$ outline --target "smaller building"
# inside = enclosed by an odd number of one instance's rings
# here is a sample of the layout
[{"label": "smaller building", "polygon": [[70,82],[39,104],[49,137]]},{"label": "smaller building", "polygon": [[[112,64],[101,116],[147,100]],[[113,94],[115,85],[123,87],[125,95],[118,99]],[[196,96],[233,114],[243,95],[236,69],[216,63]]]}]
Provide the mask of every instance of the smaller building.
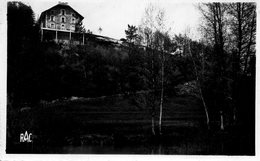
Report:
[{"label": "smaller building", "polygon": [[41,13],[39,20],[41,31],[42,40],[51,39],[53,39],[57,41],[61,40],[65,41],[69,41],[73,39],[79,39],[79,34],[76,34],[77,30],[77,29],[84,18],[84,17],[66,3],[62,2],[59,2],[58,4],[48,9]]}]

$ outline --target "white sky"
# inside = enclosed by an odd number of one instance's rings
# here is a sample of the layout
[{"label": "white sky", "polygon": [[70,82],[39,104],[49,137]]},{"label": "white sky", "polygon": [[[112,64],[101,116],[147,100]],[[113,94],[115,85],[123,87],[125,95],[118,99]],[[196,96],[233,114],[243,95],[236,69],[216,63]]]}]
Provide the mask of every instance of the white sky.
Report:
[{"label": "white sky", "polygon": [[[98,30],[99,26],[103,30],[100,34],[101,35],[107,36],[118,39],[125,37],[125,32],[123,31],[127,28],[127,24],[134,25],[138,26],[144,13],[145,8],[151,3],[165,10],[166,27],[171,28],[172,34],[184,33],[187,26],[189,26],[193,35],[193,38],[198,38],[198,34],[197,30],[200,16],[199,11],[196,9],[195,4],[193,4],[188,1],[184,3],[177,2],[172,0],[107,0],[65,0],[61,2],[66,2],[84,17],[83,23],[86,29],[90,30],[95,34],[99,34]],[[58,0],[20,0],[24,3],[31,6],[36,15],[36,19],[40,16],[41,12],[57,4],[58,4]]]}]

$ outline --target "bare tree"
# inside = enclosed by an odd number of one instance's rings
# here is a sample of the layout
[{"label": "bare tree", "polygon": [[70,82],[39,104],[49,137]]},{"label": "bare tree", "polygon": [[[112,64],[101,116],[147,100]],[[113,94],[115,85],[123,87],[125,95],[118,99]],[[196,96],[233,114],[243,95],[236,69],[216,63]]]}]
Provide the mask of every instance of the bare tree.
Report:
[{"label": "bare tree", "polygon": [[232,3],[228,5],[228,12],[230,19],[230,28],[231,32],[234,36],[233,44],[233,50],[234,50],[238,61],[237,72],[240,72],[242,69],[244,75],[247,71],[248,59],[250,55],[250,54],[254,54],[254,48],[251,48],[255,45],[256,23],[256,4],[254,3],[241,3],[237,2],[239,3]]},{"label": "bare tree", "polygon": [[158,40],[154,42],[156,43],[157,41],[156,49],[160,51],[161,55],[161,86],[160,103],[159,120],[159,133],[161,136],[162,130],[162,117],[163,111],[164,93],[164,71],[165,55],[165,51],[166,37],[167,35],[165,31],[165,21],[164,23],[165,11],[163,10],[159,10],[156,16],[156,28],[157,32],[156,32],[158,36],[155,35],[155,36],[157,39]]},{"label": "bare tree", "polygon": [[237,112],[237,107],[236,109],[238,97],[237,87],[238,89],[238,83],[242,75],[251,74],[247,71],[248,69],[248,62],[250,58],[250,56],[255,55],[255,45],[256,23],[256,7],[255,3],[243,3],[237,2],[239,3],[232,3],[228,5],[228,10],[230,25],[229,27],[233,36],[232,43],[232,58],[233,56],[232,63],[232,77],[233,83],[232,90],[232,94],[231,98],[233,107],[233,121],[236,122],[237,118],[236,114]]},{"label": "bare tree", "polygon": [[156,88],[155,84],[155,80],[154,61],[154,51],[149,49],[152,49],[152,45],[154,28],[154,21],[153,17],[154,11],[154,6],[150,4],[145,10],[144,16],[143,16],[141,24],[139,26],[138,31],[141,38],[141,44],[146,46],[147,52],[150,56],[151,54],[151,69],[149,70],[150,67],[148,67],[148,71],[152,71],[150,73],[151,76],[152,74],[151,85],[152,93],[151,98],[149,102],[149,104],[151,107],[151,118],[152,134],[155,135],[155,92]]},{"label": "bare tree", "polygon": [[[157,8],[151,4],[145,9],[145,13],[138,31],[142,38],[142,44],[146,45],[147,49],[152,52],[151,53],[151,57],[152,57],[151,61],[152,81],[152,86],[151,88],[155,91],[157,87],[156,82],[158,75],[156,75],[154,66],[155,66],[154,58],[155,56],[155,52],[160,52],[160,62],[161,66],[160,79],[160,92],[161,90],[160,96],[159,119],[158,123],[159,127],[159,134],[161,134],[162,121],[164,94],[164,69],[165,55],[164,57],[166,42],[168,34],[166,30],[165,29],[165,12],[163,9]],[[152,104],[152,109],[151,113],[152,117],[152,131],[154,135],[155,133],[155,93],[153,94],[154,100]]]},{"label": "bare tree", "polygon": [[[183,42],[187,45],[188,51],[188,53],[191,59],[193,64],[194,70],[196,81],[196,85],[198,89],[199,93],[199,96],[203,104],[204,109],[206,117],[206,121],[208,129],[210,129],[210,121],[208,107],[206,104],[205,99],[202,92],[201,81],[203,81],[203,70],[201,75],[200,73],[199,75],[199,71],[197,67],[196,62],[191,50],[191,40],[188,35],[189,35],[190,31],[189,27],[188,29],[187,27],[186,32],[184,36],[185,42]],[[203,57],[205,56],[203,55],[202,55]],[[201,62],[203,63],[203,61]],[[201,65],[203,66],[203,64]]]},{"label": "bare tree", "polygon": [[159,134],[161,134],[162,130],[161,131],[162,125],[162,118],[163,112],[164,94],[164,79],[165,75],[164,71],[165,65],[165,50],[170,41],[170,39],[166,33],[163,33],[159,31],[156,31],[154,37],[155,35],[155,40],[154,45],[157,51],[158,50],[160,53],[160,54],[161,74],[161,78],[160,91],[161,89],[160,98],[160,102],[159,119]]},{"label": "bare tree", "polygon": [[[204,22],[202,28],[203,28],[203,32],[206,37],[205,38],[209,40],[209,44],[213,46],[213,54],[212,56],[214,60],[213,65],[214,63],[212,70],[214,72],[216,88],[214,95],[215,95],[214,102],[215,102],[214,107],[220,112],[216,112],[219,113],[223,118],[223,112],[222,112],[225,105],[224,104],[226,98],[225,98],[227,94],[226,90],[227,82],[226,71],[227,67],[226,63],[227,57],[225,50],[227,48],[225,42],[226,44],[227,37],[225,36],[228,31],[227,28],[227,5],[224,3],[205,3],[199,5],[199,9],[202,13]],[[221,119],[220,122],[220,127],[223,127],[224,121],[223,123],[223,119]]]}]

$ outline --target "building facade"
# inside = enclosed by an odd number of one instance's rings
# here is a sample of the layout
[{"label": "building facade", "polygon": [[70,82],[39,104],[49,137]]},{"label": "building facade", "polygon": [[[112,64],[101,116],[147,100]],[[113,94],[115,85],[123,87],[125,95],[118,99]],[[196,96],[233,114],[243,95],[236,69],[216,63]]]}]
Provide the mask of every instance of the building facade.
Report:
[{"label": "building facade", "polygon": [[41,31],[42,40],[46,38],[51,39],[55,39],[56,41],[61,40],[67,41],[72,39],[72,34],[76,33],[81,21],[85,18],[81,15],[66,3],[60,2],[58,4],[42,12],[39,20]]}]

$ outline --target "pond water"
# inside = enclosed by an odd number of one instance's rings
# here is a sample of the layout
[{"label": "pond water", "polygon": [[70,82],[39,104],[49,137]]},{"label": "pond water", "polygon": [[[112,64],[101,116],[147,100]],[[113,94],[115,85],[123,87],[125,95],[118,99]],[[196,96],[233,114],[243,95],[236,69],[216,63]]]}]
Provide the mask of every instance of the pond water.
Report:
[{"label": "pond water", "polygon": [[[129,145],[131,146],[125,145],[116,146],[114,145],[87,145],[77,146],[69,145],[71,146],[53,147],[48,147],[37,149],[40,147],[32,149],[33,153],[42,153],[73,154],[174,154],[194,154],[192,155],[201,154],[209,154],[211,150],[209,149],[207,145],[194,143],[195,144],[188,143],[184,144],[172,145],[160,145],[162,144],[156,145]],[[219,145],[214,148],[218,148],[219,153],[223,146]]]},{"label": "pond water", "polygon": [[152,154],[159,155],[157,154],[184,155],[245,155],[254,155],[253,147],[251,143],[243,139],[234,141],[226,140],[211,140],[213,139],[205,140],[196,140],[188,139],[186,140],[176,141],[169,143],[155,143],[133,144],[124,144],[122,145],[108,144],[72,145],[61,145],[59,146],[45,145],[25,144],[28,146],[21,145],[10,147],[8,151],[12,153],[19,153],[42,154],[145,154]]}]

